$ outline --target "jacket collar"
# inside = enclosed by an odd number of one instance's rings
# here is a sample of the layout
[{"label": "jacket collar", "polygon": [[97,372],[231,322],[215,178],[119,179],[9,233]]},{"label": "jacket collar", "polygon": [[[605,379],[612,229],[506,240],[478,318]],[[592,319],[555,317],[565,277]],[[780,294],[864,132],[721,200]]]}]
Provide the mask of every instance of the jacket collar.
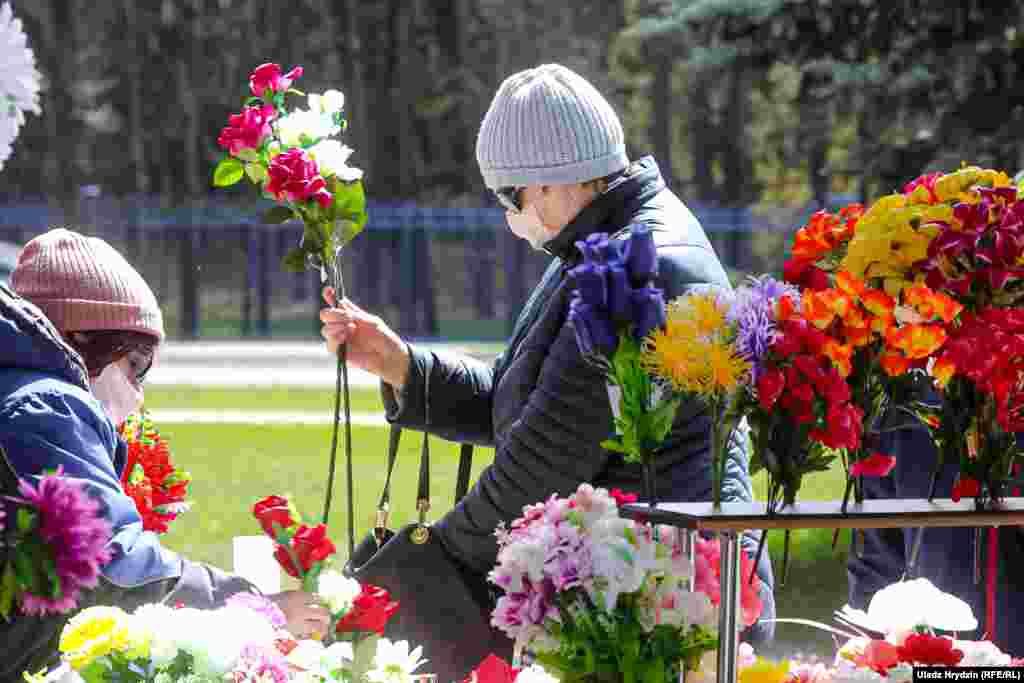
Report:
[{"label": "jacket collar", "polygon": [[38,308],[15,293],[5,285],[0,285],[0,368],[16,368],[26,370],[33,370],[47,374],[54,375],[88,390],[89,386],[88,374],[81,358],[62,338],[52,324]]},{"label": "jacket collar", "polygon": [[610,183],[606,191],[597,197],[578,214],[556,237],[544,244],[543,250],[569,264],[580,259],[580,253],[575,245],[576,241],[583,240],[591,234],[599,232],[616,233],[628,226],[631,219],[645,202],[666,187],[654,157],[646,156],[632,164]]}]

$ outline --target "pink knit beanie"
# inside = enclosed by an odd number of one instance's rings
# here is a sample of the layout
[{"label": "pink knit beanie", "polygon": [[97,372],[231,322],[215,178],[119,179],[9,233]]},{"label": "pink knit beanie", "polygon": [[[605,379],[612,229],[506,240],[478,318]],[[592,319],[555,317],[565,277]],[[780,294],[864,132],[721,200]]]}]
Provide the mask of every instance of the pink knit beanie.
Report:
[{"label": "pink knit beanie", "polygon": [[102,239],[84,236],[65,229],[54,229],[31,240],[20,252],[17,265],[11,276],[12,287],[20,296],[37,305],[61,333],[109,330],[132,331],[151,335],[162,341],[164,337],[162,314],[153,292],[141,276],[118,252]]}]

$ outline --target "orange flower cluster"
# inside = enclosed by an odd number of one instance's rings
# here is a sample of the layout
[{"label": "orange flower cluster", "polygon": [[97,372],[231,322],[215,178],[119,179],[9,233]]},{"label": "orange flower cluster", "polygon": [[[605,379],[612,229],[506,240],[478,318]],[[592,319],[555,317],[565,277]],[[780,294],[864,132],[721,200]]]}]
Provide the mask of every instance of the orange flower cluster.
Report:
[{"label": "orange flower cluster", "polygon": [[946,295],[932,290],[923,284],[915,284],[905,288],[902,292],[903,305],[896,309],[897,324],[888,329],[885,336],[886,348],[880,359],[883,370],[892,377],[903,374],[913,367],[925,367],[927,363],[944,345],[948,337],[947,326],[963,311],[963,305]]},{"label": "orange flower cluster", "polygon": [[167,442],[157,431],[147,416],[130,416],[121,428],[121,435],[128,444],[127,463],[122,476],[122,487],[127,495],[133,499],[143,522],[144,529],[160,534],[167,533],[170,523],[177,518],[178,514],[188,508],[186,500],[192,476],[174,465]]},{"label": "orange flower cluster", "polygon": [[864,282],[842,270],[835,274],[835,287],[819,290],[805,290],[802,294],[802,316],[828,335],[829,339],[823,348],[823,353],[828,356],[843,377],[848,377],[852,371],[852,361],[855,351],[881,338],[895,325],[895,304],[891,297],[879,290],[868,288]]},{"label": "orange flower cluster", "polygon": [[855,232],[857,223],[863,213],[863,206],[855,204],[843,208],[837,215],[824,211],[815,212],[806,225],[800,228],[795,235],[791,258],[784,263],[784,279],[805,289],[818,290],[829,287],[827,272],[834,269],[834,263],[822,263],[822,261],[835,261],[836,252],[852,239]]}]

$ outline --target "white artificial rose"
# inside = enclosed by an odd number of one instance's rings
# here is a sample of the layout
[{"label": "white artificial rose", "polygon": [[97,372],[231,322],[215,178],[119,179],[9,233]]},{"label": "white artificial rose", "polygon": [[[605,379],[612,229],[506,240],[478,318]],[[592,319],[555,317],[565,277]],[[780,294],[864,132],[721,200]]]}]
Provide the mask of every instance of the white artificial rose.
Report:
[{"label": "white artificial rose", "polygon": [[343,110],[345,101],[344,94],[338,90],[332,89],[320,94],[310,94],[308,97],[308,104],[310,110],[332,115]]},{"label": "white artificial rose", "polygon": [[362,178],[363,173],[360,169],[349,166],[346,162],[354,151],[337,140],[328,139],[321,141],[309,149],[310,154],[316,162],[321,174],[325,176],[335,176],[346,182],[352,182]]},{"label": "white artificial rose", "polygon": [[288,147],[296,147],[302,145],[302,136],[304,135],[310,140],[315,140],[332,136],[340,131],[340,127],[333,121],[332,117],[321,112],[312,110],[296,110],[279,119],[276,123],[277,132],[282,144]]},{"label": "white artificial rose", "polygon": [[521,670],[517,675],[515,679],[516,683],[558,683],[558,679],[545,671],[540,665],[535,664],[527,668]]},{"label": "white artificial rose", "polygon": [[331,613],[335,615],[348,610],[362,590],[360,583],[356,580],[345,576],[337,570],[328,570],[321,573],[318,582],[316,593],[324,602]]}]

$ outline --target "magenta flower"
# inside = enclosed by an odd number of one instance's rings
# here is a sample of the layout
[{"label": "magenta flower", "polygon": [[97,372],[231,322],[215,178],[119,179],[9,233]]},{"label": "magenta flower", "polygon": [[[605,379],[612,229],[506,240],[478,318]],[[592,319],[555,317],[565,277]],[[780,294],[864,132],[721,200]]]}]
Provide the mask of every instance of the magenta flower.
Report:
[{"label": "magenta flower", "polygon": [[107,546],[112,534],[110,523],[102,517],[100,504],[85,492],[83,485],[63,476],[62,467],[55,474],[42,476],[37,487],[24,480],[20,481],[19,488],[22,498],[13,500],[29,503],[38,513],[38,528],[33,531],[28,540],[38,539],[52,559],[59,582],[59,591],[56,596],[22,593],[19,597],[20,608],[26,615],[42,615],[67,612],[75,607],[83,590],[96,587],[102,565],[109,561],[111,556]]}]

